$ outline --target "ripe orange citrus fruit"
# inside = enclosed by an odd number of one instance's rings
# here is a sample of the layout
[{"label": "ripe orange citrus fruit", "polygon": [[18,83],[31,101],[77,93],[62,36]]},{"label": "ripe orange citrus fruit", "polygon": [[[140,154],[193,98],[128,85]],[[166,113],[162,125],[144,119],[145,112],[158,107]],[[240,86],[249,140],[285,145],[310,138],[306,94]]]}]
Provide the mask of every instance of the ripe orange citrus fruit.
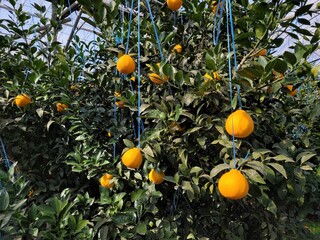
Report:
[{"label": "ripe orange citrus fruit", "polygon": [[125,102],[121,100],[116,102],[116,106],[121,109],[125,107],[124,106]]},{"label": "ripe orange citrus fruit", "polygon": [[126,74],[130,74],[130,73],[134,72],[136,66],[134,61],[130,55],[123,55],[118,59],[117,64],[117,68],[120,73]]},{"label": "ripe orange citrus fruit", "polygon": [[266,56],[267,54],[267,49],[261,49],[263,50],[259,51],[258,55],[259,53],[259,56]]},{"label": "ripe orange citrus fruit", "polygon": [[111,182],[111,181],[113,178],[113,176],[109,174],[105,174],[100,178],[100,182],[101,186],[105,187],[106,188],[112,188],[114,186],[114,182]]},{"label": "ripe orange citrus fruit", "polygon": [[23,107],[30,104],[31,102],[31,98],[26,94],[19,94],[21,95],[17,95],[15,98],[14,102],[17,106],[22,108]]},{"label": "ripe orange citrus fruit", "polygon": [[218,183],[218,189],[221,195],[228,199],[237,200],[244,198],[248,193],[249,189],[249,184],[246,178],[239,170],[235,169],[232,169],[228,172],[223,174],[219,180]]},{"label": "ripe orange citrus fruit", "polygon": [[167,4],[169,9],[173,11],[175,11],[179,9],[182,5],[182,0],[167,0]]},{"label": "ripe orange citrus fruit", "polygon": [[172,51],[173,52],[181,53],[182,51],[182,46],[180,44],[176,44],[178,45],[175,45]]},{"label": "ripe orange citrus fruit", "polygon": [[[218,5],[216,1],[214,1],[211,6],[213,14],[214,13],[215,14],[216,13],[218,9]],[[221,9],[223,4],[221,1],[220,3],[220,7]]]},{"label": "ripe orange citrus fruit", "polygon": [[293,85],[287,85],[286,87],[290,92],[291,96],[295,96],[297,94],[298,90],[299,89],[294,89],[296,90],[292,91],[293,89]]},{"label": "ripe orange citrus fruit", "polygon": [[[152,67],[150,67],[150,71],[151,69],[152,73],[148,74],[150,80],[156,84],[162,84],[168,81],[169,77],[165,75],[164,74],[163,78],[156,73],[152,72],[154,71]],[[157,66],[160,67],[160,63],[157,63]]]},{"label": "ripe orange citrus fruit", "polygon": [[152,73],[148,75],[150,80],[156,84],[162,84],[166,82],[167,82],[168,78],[169,77],[165,76],[162,78],[157,74],[156,73]]},{"label": "ripe orange citrus fruit", "polygon": [[149,173],[148,178],[149,176],[149,180],[155,184],[161,184],[164,180],[164,178],[165,174],[161,171],[162,172],[158,172],[154,169],[152,169]]},{"label": "ripe orange citrus fruit", "polygon": [[61,103],[57,103],[56,106],[56,108],[58,112],[62,112],[65,111],[66,108],[68,108],[68,105]]},{"label": "ripe orange citrus fruit", "polygon": [[141,152],[139,148],[129,148],[122,156],[122,162],[126,167],[131,168],[135,168],[133,169],[139,168],[142,162],[142,156]]},{"label": "ripe orange citrus fruit", "polygon": [[251,117],[246,111],[242,110],[238,110],[229,115],[229,116],[226,121],[225,126],[227,132],[231,135],[233,135],[238,138],[244,138],[248,136],[253,132],[254,128],[254,123]]},{"label": "ripe orange citrus fruit", "polygon": [[212,71],[213,78],[209,73],[207,73],[203,76],[204,78],[204,82],[208,82],[209,80],[213,80],[213,79],[217,80],[221,80],[221,78],[218,72],[216,71]]}]

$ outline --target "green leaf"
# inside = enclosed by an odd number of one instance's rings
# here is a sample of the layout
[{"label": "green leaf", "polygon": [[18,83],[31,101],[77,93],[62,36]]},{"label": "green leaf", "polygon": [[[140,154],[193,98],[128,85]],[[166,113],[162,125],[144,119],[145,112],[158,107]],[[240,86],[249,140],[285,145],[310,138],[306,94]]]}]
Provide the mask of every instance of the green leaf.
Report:
[{"label": "green leaf", "polygon": [[136,230],[136,231],[138,234],[145,235],[147,231],[147,225],[145,223],[141,223],[141,222],[137,225]]},{"label": "green leaf", "polygon": [[115,224],[120,224],[122,225],[131,223],[131,224],[135,223],[136,219],[136,214],[133,212],[125,212],[121,213],[117,213],[111,217],[113,222],[117,223]]},{"label": "green leaf", "polygon": [[305,25],[311,25],[310,21],[304,18],[298,18],[297,21],[302,24]]},{"label": "green leaf", "polygon": [[300,166],[300,169],[307,171],[312,171],[313,169],[311,166],[306,164],[307,165]]},{"label": "green leaf", "polygon": [[188,106],[198,97],[194,94],[190,93],[186,93],[183,97],[182,99],[182,103],[187,106]]},{"label": "green leaf", "polygon": [[284,61],[280,59],[277,59],[276,58],[274,67],[275,71],[276,71],[283,74],[286,72],[288,67],[287,68],[287,63]]},{"label": "green leaf", "polygon": [[192,167],[190,171],[190,174],[194,173],[198,174],[199,172],[203,171],[203,169],[199,167],[195,166],[196,167]]},{"label": "green leaf", "polygon": [[317,155],[317,154],[310,152],[303,152],[297,155],[297,160],[300,160],[301,161],[301,165],[312,158],[313,157]]},{"label": "green leaf", "polygon": [[285,61],[289,63],[293,66],[296,64],[297,60],[296,56],[294,56],[296,55],[290,52],[286,51],[287,52],[284,52],[283,56]]},{"label": "green leaf", "polygon": [[190,182],[188,181],[182,181],[182,184],[181,185],[183,190],[185,190],[187,194],[188,198],[191,202],[193,201],[195,197],[194,195],[194,191],[192,187]]},{"label": "green leaf", "polygon": [[273,159],[277,161],[293,162],[295,161],[291,158],[287,156],[281,154],[279,155],[278,155],[274,157],[270,157],[266,158],[266,160],[271,159]]},{"label": "green leaf", "polygon": [[277,163],[268,163],[268,165],[272,167],[281,174],[287,179],[287,176],[285,168],[281,165]]},{"label": "green leaf", "polygon": [[226,164],[220,164],[216,166],[211,170],[210,175],[210,177],[213,178],[222,171],[223,171],[230,168],[230,165]]},{"label": "green leaf", "polygon": [[262,162],[256,161],[248,161],[245,165],[250,167],[258,171],[262,174],[265,175],[265,166]]},{"label": "green leaf", "polygon": [[143,196],[144,196],[147,191],[144,189],[139,189],[131,193],[131,201],[133,202],[139,199]]},{"label": "green leaf", "polygon": [[314,66],[311,70],[311,74],[312,74],[314,78],[317,78],[319,74],[320,66],[319,64],[318,66]]},{"label": "green leaf", "polygon": [[9,196],[8,192],[4,189],[1,189],[0,192],[0,211],[3,211],[7,209],[8,208],[10,199]]},{"label": "green leaf", "polygon": [[305,5],[304,5],[295,11],[295,17],[297,17],[309,12],[309,11],[313,5],[314,4],[307,4]]},{"label": "green leaf", "polygon": [[71,214],[68,218],[68,226],[69,226],[71,230],[75,231],[77,227],[77,225],[75,217],[72,215]]},{"label": "green leaf", "polygon": [[256,36],[259,40],[263,38],[264,36],[264,35],[266,29],[265,25],[261,24],[257,24],[255,30],[255,34]]},{"label": "green leaf", "polygon": [[77,224],[76,233],[77,233],[81,232],[83,228],[87,226],[89,222],[88,220],[79,220]]},{"label": "green leaf", "polygon": [[269,211],[275,215],[277,214],[277,208],[276,204],[272,201],[266,193],[263,193],[258,199],[265,208]]},{"label": "green leaf", "polygon": [[251,180],[258,183],[265,184],[266,184],[266,183],[259,173],[256,170],[252,169],[242,169],[243,172],[246,173],[246,174],[250,180]]},{"label": "green leaf", "polygon": [[131,140],[127,139],[123,139],[123,141],[126,147],[130,148],[134,148],[135,146],[135,145]]},{"label": "green leaf", "polygon": [[311,44],[316,43],[320,40],[320,26],[319,26],[314,33],[312,39],[311,38],[310,43],[313,43]]},{"label": "green leaf", "polygon": [[205,63],[207,68],[211,70],[216,70],[216,66],[214,57],[208,52],[207,52],[205,56]]}]

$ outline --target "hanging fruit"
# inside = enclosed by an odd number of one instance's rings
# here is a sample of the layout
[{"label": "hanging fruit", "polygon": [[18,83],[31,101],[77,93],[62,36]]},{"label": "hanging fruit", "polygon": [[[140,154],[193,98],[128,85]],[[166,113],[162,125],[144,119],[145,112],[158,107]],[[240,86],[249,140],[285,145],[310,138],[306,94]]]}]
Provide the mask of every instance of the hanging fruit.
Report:
[{"label": "hanging fruit", "polygon": [[141,152],[139,148],[129,148],[122,156],[122,162],[126,167],[135,169],[139,168],[142,162],[142,156]]},{"label": "hanging fruit", "polygon": [[30,104],[31,102],[31,98],[26,94],[20,94],[22,95],[17,95],[15,98],[14,102],[17,106],[21,108],[25,106]]},{"label": "hanging fruit", "polygon": [[155,184],[161,184],[164,180],[164,176],[165,176],[164,172],[160,171],[162,172],[158,172],[154,169],[152,169],[149,173],[148,178],[149,176],[149,180]]},{"label": "hanging fruit", "polygon": [[56,106],[56,108],[58,112],[62,112],[65,111],[66,107],[67,109],[68,107],[69,106],[63,103],[57,103]]},{"label": "hanging fruit", "polygon": [[182,0],[167,0],[167,4],[169,9],[173,11],[175,11],[179,9],[182,5]]},{"label": "hanging fruit", "polygon": [[291,96],[295,96],[298,92],[298,89],[295,89],[293,92],[293,85],[287,85],[286,88],[291,92],[288,94],[291,94]]},{"label": "hanging fruit", "polygon": [[115,185],[113,181],[111,183],[111,181],[113,178],[114,177],[110,174],[105,174],[100,178],[100,182],[101,186],[105,187],[106,188],[111,188]]},{"label": "hanging fruit", "polygon": [[246,111],[242,110],[238,110],[229,115],[229,116],[226,121],[225,126],[226,130],[228,134],[233,135],[238,138],[245,138],[247,137],[253,132],[254,128],[254,123],[251,117]]},{"label": "hanging fruit", "polygon": [[118,59],[117,64],[117,70],[121,73],[126,74],[130,74],[135,71],[135,69],[136,65],[134,61],[130,55],[123,55]]},{"label": "hanging fruit", "polygon": [[233,200],[238,200],[243,198],[248,194],[249,188],[249,184],[246,178],[239,170],[235,169],[232,169],[228,172],[224,173],[221,177],[218,182],[218,189],[221,195],[225,197],[226,198]]}]

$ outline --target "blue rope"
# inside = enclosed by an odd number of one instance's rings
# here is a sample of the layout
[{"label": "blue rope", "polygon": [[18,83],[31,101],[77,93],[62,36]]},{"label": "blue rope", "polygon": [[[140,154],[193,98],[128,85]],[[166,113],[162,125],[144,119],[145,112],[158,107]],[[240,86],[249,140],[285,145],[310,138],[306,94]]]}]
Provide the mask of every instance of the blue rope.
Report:
[{"label": "blue rope", "polygon": [[[236,53],[235,36],[234,31],[233,17],[232,8],[232,4],[230,0],[227,0],[228,2],[230,17],[230,25],[232,40],[232,44],[234,59],[234,67],[236,72],[237,70],[237,66],[238,66],[237,62]],[[237,84],[236,86],[237,90],[237,95],[238,99],[239,109],[242,109],[242,104],[240,92],[240,85]]]},{"label": "blue rope", "polygon": [[1,155],[3,160],[4,160],[7,170],[9,170],[11,166],[11,164],[8,158],[5,148],[4,144],[1,138],[0,137],[1,149]]},{"label": "blue rope", "polygon": [[[232,88],[232,72],[231,67],[232,69],[231,58],[230,34],[229,25],[229,21],[227,16],[227,37],[228,53],[228,62],[229,84],[230,98],[231,112],[232,110],[232,103],[233,99]],[[232,147],[233,151],[234,167],[236,167],[236,152],[235,141],[234,130],[233,117],[232,120]],[[231,1],[227,0],[227,9],[226,7],[227,15],[228,15],[229,10],[228,9],[228,5],[231,3],[229,2]]]},{"label": "blue rope", "polygon": [[[214,21],[213,36],[213,44],[216,45],[217,45],[220,33],[221,25],[222,21],[222,17],[224,9],[225,0],[222,0],[222,6],[220,6],[220,0],[218,2],[217,9]],[[216,22],[219,17],[218,28],[216,32]]]},{"label": "blue rope", "polygon": [[[162,52],[160,40],[158,34],[157,29],[154,22],[154,17],[152,13],[150,5],[149,0],[146,0],[147,5],[151,20],[154,31],[154,32],[156,39],[160,55],[162,61],[164,58],[163,54]],[[174,16],[176,16],[175,14]]]},{"label": "blue rope", "polygon": [[[140,19],[140,0],[138,0],[138,8],[137,13],[138,11],[138,65],[138,73],[137,71],[138,77],[138,118],[137,116],[138,122],[138,148],[140,148],[140,144],[141,126],[141,122],[140,124],[141,118],[140,119],[141,112],[141,107],[140,109],[141,103],[141,93],[140,89],[141,85],[140,78],[140,60],[141,56],[140,47],[141,37],[140,26],[141,28]],[[148,0],[146,0],[147,2],[148,4]],[[149,4],[148,6],[150,7]]]},{"label": "blue rope", "polygon": [[[246,154],[246,155],[243,160],[244,162],[247,161],[248,158],[250,154],[250,149],[249,149]],[[237,169],[241,168],[240,167],[239,165]]]},{"label": "blue rope", "polygon": [[131,32],[131,26],[133,11],[134,0],[132,0],[131,3],[130,15],[129,20],[128,30],[127,37],[127,41],[126,46],[125,53],[126,55],[128,53],[129,43],[130,36]]}]

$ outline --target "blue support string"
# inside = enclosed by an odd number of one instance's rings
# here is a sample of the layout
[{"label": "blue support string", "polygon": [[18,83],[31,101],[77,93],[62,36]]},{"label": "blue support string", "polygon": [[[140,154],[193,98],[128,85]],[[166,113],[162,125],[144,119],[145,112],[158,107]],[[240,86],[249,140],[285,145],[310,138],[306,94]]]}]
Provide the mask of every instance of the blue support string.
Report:
[{"label": "blue support string", "polygon": [[[237,70],[237,64],[236,51],[235,38],[234,29],[233,18],[232,9],[232,5],[230,0],[227,0],[228,2],[230,21],[230,29],[232,40],[232,44],[234,60],[234,68],[236,72]],[[242,109],[242,104],[240,90],[240,85],[237,84],[236,86],[237,90],[237,95],[238,99],[239,109]]]},{"label": "blue support string", "polygon": [[129,20],[128,30],[127,37],[127,41],[126,45],[125,54],[129,53],[128,52],[129,45],[129,41],[131,32],[131,25],[133,12],[134,0],[131,1],[131,6]]},{"label": "blue support string", "polygon": [[5,148],[4,144],[2,140],[2,138],[0,138],[1,149],[0,153],[1,152],[2,159],[4,160],[6,167],[7,170],[9,170],[11,166],[11,164],[8,158]]},{"label": "blue support string", "polygon": [[[233,97],[232,90],[233,92],[232,85],[232,72],[231,55],[231,51],[230,34],[229,23],[228,16],[227,19],[227,37],[228,55],[228,62],[229,84],[230,98],[231,112],[232,110],[232,103]],[[233,117],[232,120],[232,146],[233,152],[234,168],[236,168],[236,152],[235,141],[234,130]],[[229,6],[230,2],[231,1],[227,0],[227,4],[226,9],[227,16],[229,15]]]},{"label": "blue support string", "polygon": [[[225,0],[221,0],[223,1],[221,2],[220,0],[218,1],[217,10],[215,14],[214,24],[213,33],[213,44],[216,45],[218,44],[218,41],[220,33],[222,18],[223,13],[224,9]],[[218,18],[218,26],[215,25]],[[220,5],[222,2],[222,5],[221,7]],[[217,27],[217,29],[215,28]]]},{"label": "blue support string", "polygon": [[163,59],[164,61],[164,57],[162,51],[160,40],[158,34],[157,29],[154,22],[154,17],[152,13],[150,5],[149,0],[146,0],[147,5],[150,16],[150,17],[154,31],[154,32],[156,39],[160,55],[162,61]]},{"label": "blue support string", "polygon": [[141,112],[141,107],[140,109],[141,103],[141,94],[140,89],[141,85],[140,78],[140,60],[141,56],[140,47],[141,37],[140,26],[141,28],[140,19],[140,0],[138,0],[138,11],[137,9],[138,15],[138,65],[138,74],[137,72],[138,76],[137,75],[138,79],[138,114],[137,118],[138,122],[138,148],[140,148],[140,144],[141,126],[141,122],[140,124],[141,118],[140,119]]}]

